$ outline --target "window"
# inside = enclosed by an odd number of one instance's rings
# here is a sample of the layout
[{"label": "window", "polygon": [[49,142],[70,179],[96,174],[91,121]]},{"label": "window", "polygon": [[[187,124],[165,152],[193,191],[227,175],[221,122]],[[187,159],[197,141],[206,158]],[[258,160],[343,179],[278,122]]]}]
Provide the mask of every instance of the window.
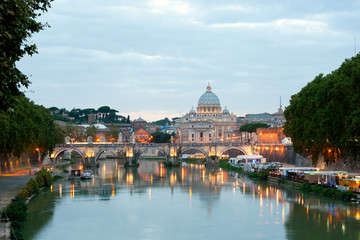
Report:
[{"label": "window", "polygon": [[203,138],[203,132],[200,132],[200,138]]},{"label": "window", "polygon": [[194,134],[192,134],[192,138],[194,138]]},{"label": "window", "polygon": [[209,138],[211,138],[211,134],[209,134]]}]

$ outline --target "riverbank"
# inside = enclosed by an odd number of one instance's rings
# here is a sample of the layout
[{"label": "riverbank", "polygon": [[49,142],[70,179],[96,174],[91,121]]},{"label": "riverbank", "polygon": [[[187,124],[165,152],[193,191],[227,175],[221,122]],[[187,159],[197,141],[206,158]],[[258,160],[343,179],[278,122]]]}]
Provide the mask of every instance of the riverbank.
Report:
[{"label": "riverbank", "polygon": [[335,188],[326,187],[307,183],[302,183],[294,181],[291,181],[276,177],[270,176],[269,171],[264,169],[258,172],[244,172],[242,168],[238,168],[231,166],[228,162],[224,160],[220,160],[220,164],[219,167],[226,171],[234,171],[241,174],[246,174],[250,179],[254,180],[258,180],[272,184],[277,186],[283,188],[299,191],[305,193],[329,198],[336,199],[348,202],[354,202],[359,203],[360,199],[360,195],[357,194],[351,191],[342,191]]},{"label": "riverbank", "polygon": [[[12,199],[16,196],[18,192],[26,187],[26,183],[34,176],[30,174],[30,169],[24,169],[26,170],[21,170],[0,175],[0,212],[11,203],[11,199]],[[0,221],[0,240],[6,240],[10,239],[10,224],[6,221]]]},{"label": "riverbank", "polygon": [[3,187],[0,188],[1,209],[0,239],[23,239],[23,234],[22,230],[24,221],[26,220],[27,212],[27,205],[29,201],[43,189],[48,187],[60,177],[54,177],[44,168],[36,171],[36,175],[32,175],[33,171],[28,169],[5,174],[0,178],[0,182]]}]

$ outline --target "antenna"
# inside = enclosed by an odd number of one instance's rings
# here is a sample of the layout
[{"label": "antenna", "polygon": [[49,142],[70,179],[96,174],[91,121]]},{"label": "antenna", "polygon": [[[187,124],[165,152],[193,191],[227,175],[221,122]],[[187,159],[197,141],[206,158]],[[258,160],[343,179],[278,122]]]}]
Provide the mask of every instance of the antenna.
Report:
[{"label": "antenna", "polygon": [[280,109],[282,110],[281,97],[280,95]]},{"label": "antenna", "polygon": [[354,45],[355,54],[355,56],[357,52],[356,45],[356,35],[355,37],[355,47]]}]

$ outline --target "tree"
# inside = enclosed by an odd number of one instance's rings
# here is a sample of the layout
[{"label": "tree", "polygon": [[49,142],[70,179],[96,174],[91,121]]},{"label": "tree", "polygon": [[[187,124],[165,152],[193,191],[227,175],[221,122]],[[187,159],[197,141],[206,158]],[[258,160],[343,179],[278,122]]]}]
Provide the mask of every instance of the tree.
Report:
[{"label": "tree", "polygon": [[106,137],[107,136],[115,140],[117,140],[118,136],[120,132],[120,131],[119,127],[114,126],[116,125],[111,125],[108,132],[106,133]]},{"label": "tree", "polygon": [[29,78],[17,68],[16,64],[20,59],[26,55],[32,55],[37,52],[37,48],[35,44],[29,43],[28,39],[32,37],[33,33],[37,33],[49,25],[36,21],[36,18],[49,9],[51,0],[35,0],[31,1],[23,0],[2,0],[0,3],[0,60],[0,110],[9,111],[12,107],[17,96],[21,95],[20,87],[28,87],[30,83]]},{"label": "tree", "polygon": [[0,123],[2,127],[0,133],[0,152],[11,154],[18,156],[25,152],[33,152],[37,147],[44,153],[53,149],[55,145],[55,125],[49,110],[41,106],[36,105],[28,99],[24,97],[19,97],[14,102],[13,107],[13,111],[10,115],[7,111],[0,111]]},{"label": "tree", "polygon": [[170,120],[167,118],[163,118],[165,119],[158,120],[154,122],[151,123],[162,126],[169,125],[170,125]]},{"label": "tree", "polygon": [[86,129],[85,136],[87,138],[91,136],[95,141],[97,129],[94,125],[92,125]]},{"label": "tree", "polygon": [[110,107],[108,106],[101,106],[103,107],[98,107],[100,108],[96,111],[103,113],[110,113],[111,111]]},{"label": "tree", "polygon": [[55,133],[54,140],[56,144],[63,144],[65,141],[65,131],[59,126],[55,124]]},{"label": "tree", "polygon": [[259,128],[266,128],[271,127],[267,124],[263,123],[248,123],[250,124],[246,124],[240,127],[240,131],[247,132],[251,132],[249,133],[255,132]]},{"label": "tree", "polygon": [[284,133],[292,138],[294,150],[304,156],[311,156],[315,165],[319,156],[324,156],[325,162],[330,163],[337,159],[358,160],[360,155],[360,59],[359,54],[350,59],[346,59],[338,69],[327,75],[319,74],[298,93],[291,97],[290,104],[284,111],[284,115],[286,119]]},{"label": "tree", "polygon": [[74,123],[68,122],[65,127],[65,132],[66,136],[68,136],[73,137],[73,133],[75,129],[74,125],[72,124]]},{"label": "tree", "polygon": [[172,134],[165,133],[161,132],[154,132],[156,133],[152,133],[150,137],[150,142],[157,143],[169,143],[171,139]]}]

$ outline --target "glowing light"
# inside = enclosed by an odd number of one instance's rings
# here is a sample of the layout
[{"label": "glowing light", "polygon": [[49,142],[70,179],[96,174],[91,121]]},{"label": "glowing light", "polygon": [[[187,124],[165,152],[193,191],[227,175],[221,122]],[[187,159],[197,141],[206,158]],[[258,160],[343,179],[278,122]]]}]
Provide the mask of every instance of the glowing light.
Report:
[{"label": "glowing light", "polygon": [[51,192],[53,192],[53,185],[51,185]]},{"label": "glowing light", "polygon": [[132,173],[128,173],[126,176],[126,181],[128,185],[132,185],[133,183],[133,174]]},{"label": "glowing light", "polygon": [[360,220],[360,212],[358,211],[357,210],[355,218],[356,220]]},{"label": "glowing light", "polygon": [[309,205],[307,205],[307,216],[309,213]]},{"label": "glowing light", "polygon": [[71,186],[70,193],[70,197],[74,199],[75,197],[75,184],[72,184]]},{"label": "glowing light", "polygon": [[285,209],[283,204],[282,211],[282,220],[284,224],[285,222]]},{"label": "glowing light", "polygon": [[62,197],[62,184],[59,184],[59,195],[61,199]]}]

